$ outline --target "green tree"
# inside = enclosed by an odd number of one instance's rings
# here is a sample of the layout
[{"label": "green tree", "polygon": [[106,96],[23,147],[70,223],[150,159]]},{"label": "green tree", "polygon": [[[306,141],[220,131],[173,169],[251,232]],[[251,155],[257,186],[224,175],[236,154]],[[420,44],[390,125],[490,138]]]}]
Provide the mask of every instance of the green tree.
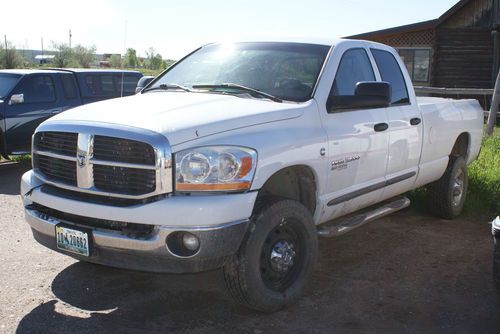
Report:
[{"label": "green tree", "polygon": [[128,48],[125,57],[125,63],[127,67],[131,67],[133,68],[137,67],[138,61],[137,54],[136,50],[132,48]]},{"label": "green tree", "polygon": [[109,60],[111,67],[116,68],[121,68],[122,66],[122,59],[121,55],[116,54],[112,54]]},{"label": "green tree", "polygon": [[55,67],[64,68],[73,65],[73,50],[66,44],[62,43],[58,44],[54,42],[52,42],[52,48],[53,48],[55,52],[55,56],[53,61]]},{"label": "green tree", "polygon": [[150,47],[146,53],[147,57],[146,60],[146,64],[147,68],[153,70],[157,70],[163,68],[164,63],[161,55],[157,53],[153,47]]},{"label": "green tree", "polygon": [[94,61],[95,57],[96,48],[95,46],[85,47],[81,45],[78,45],[73,48],[72,52],[72,56],[75,64],[76,63],[79,67],[85,68],[89,68],[92,62]]},{"label": "green tree", "polygon": [[18,54],[14,45],[9,41],[7,41],[7,45],[2,45],[1,49],[0,50],[0,68],[10,69],[19,67],[22,63],[22,59],[20,55]]}]

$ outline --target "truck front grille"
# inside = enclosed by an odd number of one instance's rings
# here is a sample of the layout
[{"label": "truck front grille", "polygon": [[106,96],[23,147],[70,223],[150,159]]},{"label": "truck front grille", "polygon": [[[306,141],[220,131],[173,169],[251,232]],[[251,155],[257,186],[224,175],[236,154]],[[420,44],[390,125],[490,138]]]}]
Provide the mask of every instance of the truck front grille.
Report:
[{"label": "truck front grille", "polygon": [[[159,135],[148,143],[148,136],[139,136],[123,131],[123,136],[115,137],[108,136],[101,132],[117,132],[112,130],[99,129],[96,134],[91,133],[92,128],[84,132],[40,131],[35,134],[33,142],[33,167],[36,174],[42,179],[53,185],[70,190],[105,196],[111,196],[134,199],[146,198],[171,192],[171,171],[170,156],[165,152],[170,152],[170,147],[167,140]],[[145,141],[136,140],[137,136]],[[129,139],[126,135],[130,135],[134,139]]]},{"label": "truck front grille", "polygon": [[50,180],[56,181],[73,186],[77,186],[76,165],[74,161],[67,160],[50,157],[36,154],[34,154],[33,158],[33,162],[34,166]]},{"label": "truck front grille", "polygon": [[93,155],[95,159],[118,162],[134,163],[135,164],[155,165],[155,152],[151,146],[145,143],[137,141],[119,138],[115,138],[106,136],[100,136],[96,135],[94,138],[94,148]]},{"label": "truck front grille", "polygon": [[155,189],[155,170],[148,170],[133,168],[127,168],[111,166],[94,165],[93,171],[94,175],[94,181],[96,188],[106,191],[115,192],[134,195],[138,195],[146,193],[152,193]]},{"label": "truck front grille", "polygon": [[77,148],[78,133],[56,132],[39,132],[34,137],[34,145],[40,150],[63,155],[70,156],[75,156]]}]

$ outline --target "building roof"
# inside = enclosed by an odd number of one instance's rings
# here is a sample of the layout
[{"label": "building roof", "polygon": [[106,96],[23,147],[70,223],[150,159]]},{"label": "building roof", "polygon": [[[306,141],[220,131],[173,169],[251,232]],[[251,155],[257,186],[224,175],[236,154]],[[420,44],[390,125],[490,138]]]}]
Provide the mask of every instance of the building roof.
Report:
[{"label": "building roof", "polygon": [[358,39],[362,39],[371,37],[379,35],[387,35],[420,31],[429,29],[433,29],[437,27],[461,9],[470,2],[473,0],[461,0],[438,18],[437,19],[420,22],[401,26],[380,30],[364,33],[347,37],[348,38]]}]

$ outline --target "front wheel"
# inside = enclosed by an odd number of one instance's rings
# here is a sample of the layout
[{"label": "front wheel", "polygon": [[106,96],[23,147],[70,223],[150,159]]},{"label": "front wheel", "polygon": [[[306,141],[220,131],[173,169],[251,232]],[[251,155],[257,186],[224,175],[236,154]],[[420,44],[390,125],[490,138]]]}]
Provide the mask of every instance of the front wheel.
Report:
[{"label": "front wheel", "polygon": [[500,294],[500,239],[495,237],[494,249],[493,270],[493,276],[496,287]]},{"label": "front wheel", "polygon": [[458,216],[462,212],[465,201],[468,185],[468,176],[466,163],[463,157],[459,156],[451,156],[448,166],[443,176],[438,180],[431,184],[427,187],[428,205],[432,214],[445,219],[452,219]]},{"label": "front wheel", "polygon": [[265,312],[273,312],[281,309],[297,300],[300,296],[305,284],[313,270],[318,250],[318,242],[316,229],[311,214],[304,206],[294,200],[281,200],[266,207],[253,219],[249,228],[249,232],[234,260],[224,267],[224,275],[226,286],[235,300],[246,307]]}]

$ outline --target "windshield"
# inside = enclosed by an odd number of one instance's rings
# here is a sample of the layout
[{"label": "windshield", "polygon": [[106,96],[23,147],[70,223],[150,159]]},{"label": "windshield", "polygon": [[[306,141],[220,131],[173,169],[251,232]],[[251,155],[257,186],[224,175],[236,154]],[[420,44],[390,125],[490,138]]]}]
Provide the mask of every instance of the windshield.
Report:
[{"label": "windshield", "polygon": [[18,81],[21,76],[22,75],[0,73],[0,99],[1,99],[7,95],[14,87]]},{"label": "windshield", "polygon": [[250,90],[238,88],[237,85],[253,89],[284,100],[302,102],[310,99],[319,74],[328,53],[330,46],[293,43],[260,42],[255,43],[219,44],[204,46],[178,63],[159,78],[149,89],[178,85],[192,89],[196,92],[203,91],[239,94],[249,94],[255,97],[266,98],[265,94],[253,95]]}]

